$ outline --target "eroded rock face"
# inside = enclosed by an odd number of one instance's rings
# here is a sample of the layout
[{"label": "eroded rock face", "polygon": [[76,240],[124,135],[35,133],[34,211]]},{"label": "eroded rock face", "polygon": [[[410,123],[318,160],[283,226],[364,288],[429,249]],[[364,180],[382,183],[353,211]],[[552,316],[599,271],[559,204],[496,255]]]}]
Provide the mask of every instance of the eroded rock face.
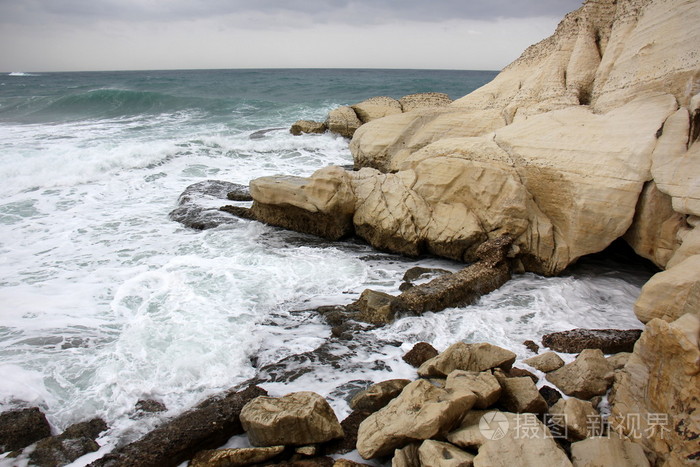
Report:
[{"label": "eroded rock face", "polygon": [[42,466],[59,466],[66,465],[88,453],[93,452],[98,450],[100,446],[95,441],[99,434],[107,429],[107,425],[105,421],[99,418],[74,424],[67,428],[64,432],[57,436],[45,438],[38,442],[29,456],[29,459],[33,465]]},{"label": "eroded rock face", "polygon": [[612,366],[605,358],[601,350],[586,349],[581,352],[575,361],[546,375],[546,379],[555,385],[567,395],[586,400],[598,395],[604,395],[612,384],[614,376]]},{"label": "eroded rock face", "polygon": [[321,443],[343,437],[343,431],[333,411],[326,400],[318,394],[311,392],[296,392],[279,398],[259,397],[246,404],[241,413],[241,421],[250,441],[254,446],[303,445]]},{"label": "eroded rock face", "polygon": [[250,189],[254,202],[252,211],[257,219],[266,223],[335,240],[353,233],[352,218],[355,201],[346,171],[339,167],[328,167],[317,171],[310,178],[279,176],[258,178],[251,182]]},{"label": "eroded rock face", "polygon": [[345,106],[332,110],[328,115],[325,124],[329,131],[338,134],[347,138],[352,138],[356,130],[362,125],[362,121],[358,117],[353,107]]},{"label": "eroded rock face", "polygon": [[700,317],[687,313],[672,323],[659,319],[654,319],[650,321],[623,370],[617,376],[612,397],[612,413],[610,419],[612,429],[620,432],[659,456],[664,465],[696,465],[700,458],[700,448],[697,443],[700,438],[700,352]]},{"label": "eroded rock face", "polygon": [[425,93],[416,93],[402,97],[399,101],[403,112],[409,112],[421,108],[444,107],[452,103],[452,99],[447,94],[435,92],[429,92]]},{"label": "eroded rock face", "polygon": [[355,112],[357,116],[363,124],[389,115],[402,113],[402,104],[396,99],[384,96],[377,96],[353,105],[351,107]]},{"label": "eroded rock face", "polygon": [[640,296],[635,304],[634,311],[639,320],[646,323],[655,318],[659,318],[671,322],[688,313],[700,314],[700,262],[700,255],[694,255],[668,270],[655,274],[643,287]]},{"label": "eroded rock face", "polygon": [[368,417],[360,426],[358,434],[357,449],[361,456],[366,459],[389,454],[413,441],[429,439],[447,433],[457,424],[466,411],[472,407],[478,398],[471,392],[447,385],[444,389],[436,387],[426,380],[417,380],[405,387],[401,394],[382,409]]}]

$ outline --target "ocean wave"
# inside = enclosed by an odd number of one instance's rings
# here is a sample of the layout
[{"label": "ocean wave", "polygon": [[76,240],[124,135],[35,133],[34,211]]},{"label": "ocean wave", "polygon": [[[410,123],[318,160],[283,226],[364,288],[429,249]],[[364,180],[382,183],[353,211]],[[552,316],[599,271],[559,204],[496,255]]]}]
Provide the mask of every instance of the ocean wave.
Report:
[{"label": "ocean wave", "polygon": [[12,72],[7,75],[9,76],[20,77],[39,76],[41,76],[38,74],[22,72]]}]

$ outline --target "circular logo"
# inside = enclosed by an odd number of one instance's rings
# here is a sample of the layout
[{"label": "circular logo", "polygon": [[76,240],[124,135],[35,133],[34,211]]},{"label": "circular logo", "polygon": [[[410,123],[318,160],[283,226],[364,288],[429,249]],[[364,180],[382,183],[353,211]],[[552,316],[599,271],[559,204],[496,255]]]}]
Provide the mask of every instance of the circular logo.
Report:
[{"label": "circular logo", "polygon": [[479,428],[482,435],[489,440],[499,440],[504,438],[509,428],[509,423],[506,417],[502,412],[488,412],[482,416],[479,422]]}]

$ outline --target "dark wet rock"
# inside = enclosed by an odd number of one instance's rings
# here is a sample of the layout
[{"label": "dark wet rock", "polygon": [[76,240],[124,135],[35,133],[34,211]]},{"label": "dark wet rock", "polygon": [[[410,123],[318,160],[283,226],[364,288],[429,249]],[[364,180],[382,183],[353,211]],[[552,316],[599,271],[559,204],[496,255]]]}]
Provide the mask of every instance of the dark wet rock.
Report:
[{"label": "dark wet rock", "polygon": [[136,411],[140,413],[154,413],[163,412],[167,410],[166,406],[162,402],[151,399],[147,399],[145,400],[139,400],[135,407]]},{"label": "dark wet rock", "polygon": [[107,425],[104,420],[97,418],[92,420],[75,424],[67,428],[61,435],[45,438],[39,441],[29,456],[30,464],[42,467],[56,467],[66,465],[72,462],[86,454],[97,451],[100,447],[95,440],[99,434],[107,429]]},{"label": "dark wet rock", "polygon": [[401,358],[407,363],[415,368],[419,367],[426,361],[437,356],[439,352],[430,344],[425,342],[419,342],[407,353]]},{"label": "dark wet rock", "polygon": [[51,435],[51,428],[45,416],[40,409],[35,407],[23,409],[13,410],[0,413],[0,452],[12,451],[21,449],[39,440]]},{"label": "dark wet rock", "polygon": [[178,199],[178,205],[169,215],[170,219],[191,228],[199,230],[214,228],[226,224],[237,223],[238,219],[219,209],[222,205],[221,200],[228,200],[229,193],[236,193],[242,197],[249,190],[246,186],[218,180],[206,180],[188,186]]},{"label": "dark wet rock", "polygon": [[308,120],[297,120],[291,127],[289,132],[296,136],[303,134],[321,134],[326,132],[328,128],[324,122],[319,122]]},{"label": "dark wet rock", "polygon": [[270,464],[269,467],[333,467],[334,463],[334,459],[329,457],[321,457],[317,458],[298,460],[293,460],[285,462],[274,464]]},{"label": "dark wet rock", "polygon": [[402,283],[399,287],[399,291],[405,291],[415,286],[415,282],[433,279],[446,274],[451,274],[451,271],[438,268],[428,268],[417,266],[406,271],[402,279]]},{"label": "dark wet rock", "polygon": [[395,313],[404,312],[415,314],[421,314],[428,311],[440,311],[449,307],[464,306],[474,302],[483,295],[497,289],[511,278],[511,271],[506,256],[512,240],[509,236],[504,236],[485,242],[477,248],[476,254],[481,260],[455,273],[443,275],[425,284],[414,286],[400,295],[391,303],[391,308]]},{"label": "dark wet rock", "polygon": [[244,433],[240,420],[240,412],[244,405],[256,397],[266,395],[266,391],[256,386],[251,386],[244,390],[210,398],[192,409],[165,423],[138,440],[119,448],[89,465],[96,467],[113,467],[120,466],[161,467],[176,466],[189,459],[201,450],[215,448],[222,445],[232,436]]},{"label": "dark wet rock", "polygon": [[233,189],[227,193],[226,198],[231,201],[248,202],[252,202],[253,199],[250,193],[249,187],[244,185],[238,185],[234,184]]},{"label": "dark wet rock", "polygon": [[374,381],[362,379],[354,379],[339,385],[329,394],[329,397],[338,398],[344,400],[349,404],[354,397],[359,393],[364,391],[374,384]]},{"label": "dark wet rock", "polygon": [[359,425],[373,412],[369,411],[355,410],[340,423],[344,433],[344,438],[338,440],[332,441],[324,445],[324,452],[327,454],[343,454],[356,450],[357,436]]},{"label": "dark wet rock", "polygon": [[545,385],[539,389],[539,391],[549,407],[553,406],[556,402],[562,398],[562,394],[554,388],[550,386]]},{"label": "dark wet rock", "polygon": [[241,206],[229,205],[224,205],[219,208],[219,210],[243,219],[256,220],[251,209],[246,207]]},{"label": "dark wet rock", "polygon": [[536,354],[538,353],[540,348],[538,344],[531,340],[527,340],[523,342],[523,345],[529,350]]},{"label": "dark wet rock", "polygon": [[253,140],[257,140],[262,139],[269,133],[275,131],[283,130],[286,128],[268,128],[270,129],[265,129],[256,131],[252,133],[249,137],[249,139]]},{"label": "dark wet rock", "polygon": [[637,329],[627,330],[605,329],[573,329],[573,330],[551,333],[543,336],[542,341],[543,345],[553,350],[566,353],[578,353],[586,349],[598,349],[602,350],[604,354],[612,354],[622,352],[633,352],[634,345],[641,335],[642,331]]},{"label": "dark wet rock", "polygon": [[412,381],[405,379],[392,379],[375,384],[355,395],[350,402],[350,407],[354,410],[361,410],[374,412],[386,406],[389,402],[400,394],[404,387]]}]

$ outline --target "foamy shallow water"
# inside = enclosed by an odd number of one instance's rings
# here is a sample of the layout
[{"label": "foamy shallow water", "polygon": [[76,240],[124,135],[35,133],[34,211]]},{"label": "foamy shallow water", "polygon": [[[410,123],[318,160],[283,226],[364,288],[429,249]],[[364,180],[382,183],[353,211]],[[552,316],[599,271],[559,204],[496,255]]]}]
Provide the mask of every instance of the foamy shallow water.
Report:
[{"label": "foamy shallow water", "polygon": [[[274,174],[308,175],[325,165],[352,163],[346,140],[329,135],[292,137],[285,128],[297,118],[321,119],[338,101],[309,104],[236,103],[222,115],[192,105],[156,112],[16,123],[0,112],[0,402],[3,409],[31,405],[42,407],[56,431],[89,418],[103,416],[111,428],[99,441],[107,447],[139,437],[163,419],[177,414],[204,398],[250,379],[258,369],[287,358],[283,376],[262,384],[273,396],[299,390],[313,390],[328,397],[340,418],[349,413],[347,398],[358,388],[383,379],[415,377],[415,371],[400,359],[418,341],[428,341],[441,350],[458,340],[491,342],[528,356],[522,342],[548,332],[574,328],[640,328],[631,306],[649,272],[597,264],[586,265],[561,278],[544,278],[530,274],[521,275],[472,306],[399,319],[387,327],[358,333],[354,342],[330,341],[330,328],[316,313],[305,311],[321,305],[350,303],[367,287],[396,294],[405,270],[417,265],[455,270],[462,265],[438,259],[411,260],[377,252],[358,242],[334,244],[244,220],[207,231],[192,231],[168,219],[180,193],[190,184],[213,178],[243,184],[256,177]],[[133,419],[136,401],[149,398],[161,400],[170,410],[151,417]],[[313,351],[322,347],[324,358],[315,361]],[[97,456],[89,455],[73,464],[84,465]],[[253,138],[258,130],[274,129]]]}]

